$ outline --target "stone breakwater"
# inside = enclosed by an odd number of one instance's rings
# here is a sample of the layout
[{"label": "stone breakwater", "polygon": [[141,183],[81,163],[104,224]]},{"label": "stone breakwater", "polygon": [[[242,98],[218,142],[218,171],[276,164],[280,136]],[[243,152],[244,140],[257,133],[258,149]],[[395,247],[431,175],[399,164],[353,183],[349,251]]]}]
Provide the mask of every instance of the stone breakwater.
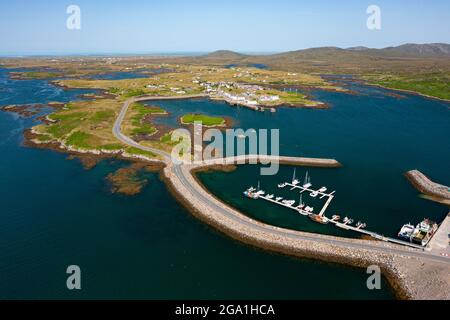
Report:
[{"label": "stone breakwater", "polygon": [[194,165],[199,166],[233,165],[234,164],[258,164],[256,163],[267,164],[277,161],[281,164],[296,165],[300,166],[317,167],[322,167],[337,168],[342,166],[337,160],[333,159],[314,158],[294,157],[281,156],[267,155],[243,155],[241,156],[229,157],[225,158],[211,159],[202,161],[194,162]]},{"label": "stone breakwater", "polygon": [[224,233],[244,243],[267,250],[292,256],[319,259],[324,261],[345,264],[363,268],[373,264],[379,266],[396,292],[399,298],[408,299],[450,299],[450,281],[448,277],[448,264],[438,261],[433,261],[410,254],[418,250],[402,247],[384,242],[342,238],[285,229],[265,224],[250,218],[223,203],[205,190],[192,174],[192,170],[199,170],[200,165],[187,165],[176,167],[169,165],[164,168],[162,177],[167,183],[174,196],[190,210],[193,215]]},{"label": "stone breakwater", "polygon": [[412,170],[408,172],[407,171],[406,176],[411,183],[422,193],[430,196],[439,198],[445,200],[450,200],[450,187],[439,184],[432,181],[422,173],[417,170]]}]

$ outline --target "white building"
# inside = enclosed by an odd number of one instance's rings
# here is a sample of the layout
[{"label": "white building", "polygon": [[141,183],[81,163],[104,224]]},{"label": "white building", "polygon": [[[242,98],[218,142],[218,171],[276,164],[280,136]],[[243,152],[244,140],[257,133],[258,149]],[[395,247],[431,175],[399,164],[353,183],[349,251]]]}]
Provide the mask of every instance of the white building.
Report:
[{"label": "white building", "polygon": [[277,95],[272,95],[274,96],[263,96],[259,97],[259,101],[264,102],[272,102],[277,101],[281,98]]}]

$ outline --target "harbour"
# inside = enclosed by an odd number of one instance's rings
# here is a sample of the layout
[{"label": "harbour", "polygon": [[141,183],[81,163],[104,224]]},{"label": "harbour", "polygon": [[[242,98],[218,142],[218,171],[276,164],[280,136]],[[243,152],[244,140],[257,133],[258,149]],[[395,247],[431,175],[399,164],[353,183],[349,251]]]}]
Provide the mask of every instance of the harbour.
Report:
[{"label": "harbour", "polygon": [[[260,188],[259,182],[257,188],[251,187],[244,191],[243,195],[253,200],[261,199],[269,202],[292,210],[303,216],[309,217],[312,221],[323,224],[333,224],[337,227],[342,229],[359,233],[381,241],[394,243],[397,244],[422,250],[430,250],[427,246],[429,242],[438,229],[437,224],[431,221],[429,226],[425,225],[428,221],[428,218],[418,224],[416,228],[412,227],[408,237],[409,241],[405,241],[391,237],[385,236],[379,233],[365,229],[367,224],[359,221],[353,227],[354,219],[345,216],[341,223],[341,216],[336,214],[329,218],[324,214],[335,196],[335,191],[326,194],[327,188],[323,186],[318,189],[314,189],[307,171],[303,185],[296,177],[295,168],[293,177],[291,182],[283,182],[277,185],[280,189],[288,187],[290,191],[299,190],[299,200],[296,206],[296,200],[287,200],[274,194],[268,194]],[[326,202],[320,209],[319,213],[315,213],[314,208],[307,205],[303,202],[303,194],[308,195],[308,191],[310,197],[314,198],[319,197],[320,199],[327,198]],[[423,233],[423,237],[428,237],[426,242],[420,238],[421,242],[413,241],[418,233]],[[399,232],[399,238],[407,238],[402,236],[402,232],[407,224]]]}]

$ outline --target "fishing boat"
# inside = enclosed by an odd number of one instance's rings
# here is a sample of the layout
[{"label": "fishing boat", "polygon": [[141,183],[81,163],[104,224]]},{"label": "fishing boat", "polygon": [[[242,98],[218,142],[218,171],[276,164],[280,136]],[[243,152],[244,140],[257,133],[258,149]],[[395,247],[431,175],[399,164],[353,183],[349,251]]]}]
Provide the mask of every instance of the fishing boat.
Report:
[{"label": "fishing boat", "polygon": [[255,199],[259,198],[259,194],[256,192],[255,188],[251,187],[249,188],[243,192],[244,196],[249,198],[251,199]]},{"label": "fishing boat", "polygon": [[261,190],[260,187],[260,183],[258,180],[258,186],[256,190],[254,187],[251,187],[249,188],[243,192],[244,196],[245,196],[252,199],[257,199],[261,196],[265,194],[265,191]]},{"label": "fishing boat", "polygon": [[328,218],[325,217],[321,215],[315,214],[310,214],[308,217],[313,221],[322,224],[328,224],[329,221]]},{"label": "fishing boat", "polygon": [[412,224],[408,223],[406,224],[404,224],[398,233],[398,237],[405,240],[409,241],[411,240],[411,236],[414,231],[415,227]]},{"label": "fishing boat", "polygon": [[436,231],[438,227],[438,225],[434,222],[433,222],[428,219],[424,219],[423,221],[418,224],[411,235],[411,242],[424,246],[426,246]]}]

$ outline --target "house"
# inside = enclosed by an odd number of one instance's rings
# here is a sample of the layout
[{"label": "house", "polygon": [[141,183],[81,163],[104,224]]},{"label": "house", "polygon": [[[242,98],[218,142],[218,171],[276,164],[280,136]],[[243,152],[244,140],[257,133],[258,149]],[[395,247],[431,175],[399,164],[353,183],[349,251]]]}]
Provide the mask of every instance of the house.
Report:
[{"label": "house", "polygon": [[281,98],[277,95],[272,95],[274,96],[261,96],[259,97],[259,101],[264,102],[270,102],[277,101]]}]

